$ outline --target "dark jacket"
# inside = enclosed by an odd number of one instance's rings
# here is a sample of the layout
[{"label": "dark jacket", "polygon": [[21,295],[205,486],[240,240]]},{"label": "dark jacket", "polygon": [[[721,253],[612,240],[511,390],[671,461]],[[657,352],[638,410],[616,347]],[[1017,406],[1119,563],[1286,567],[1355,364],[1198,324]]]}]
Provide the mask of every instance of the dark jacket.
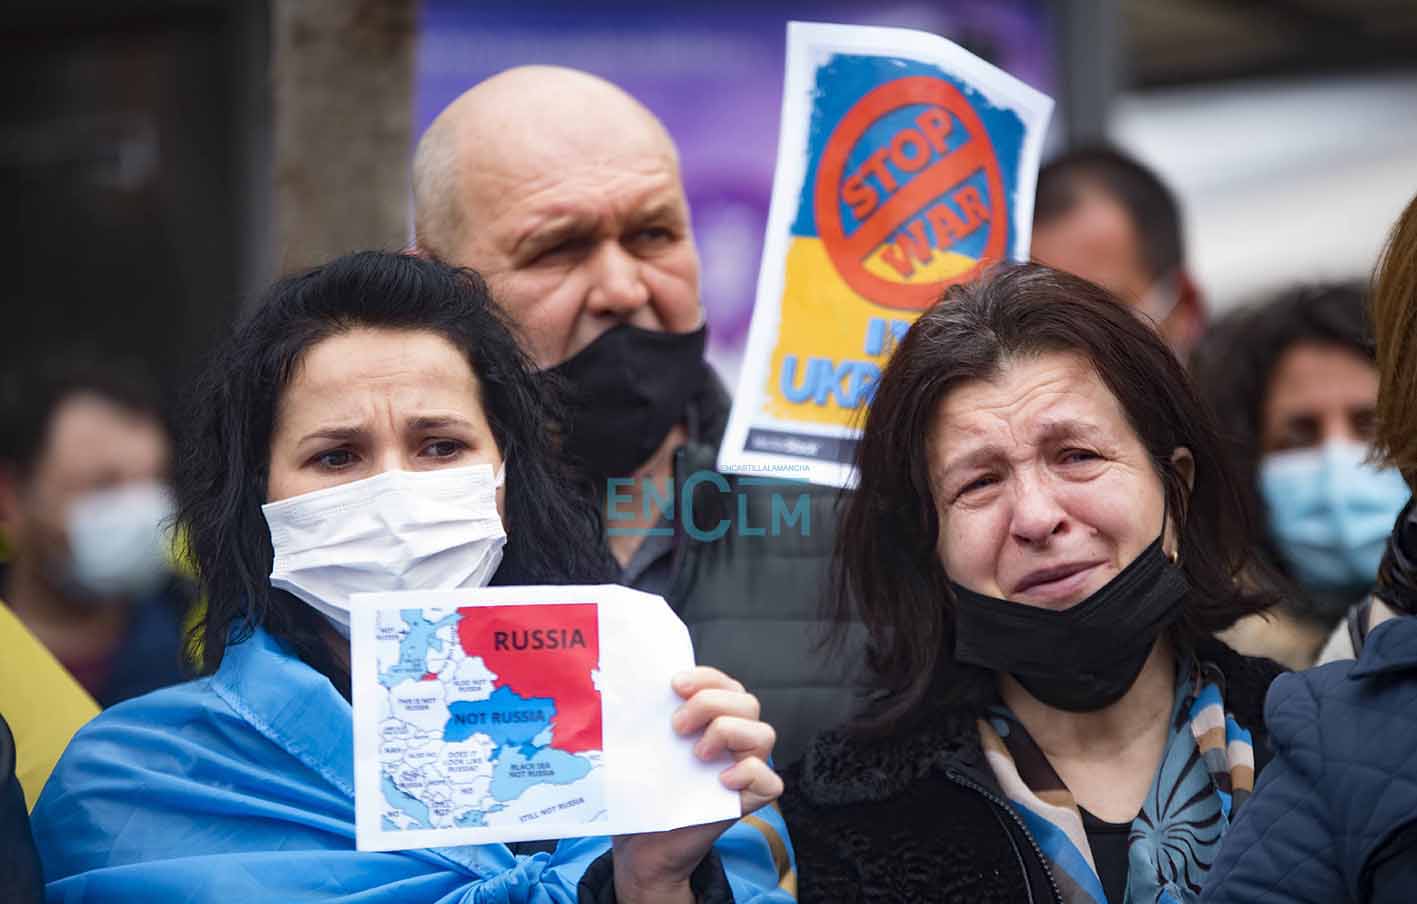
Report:
[{"label": "dark jacket", "polygon": [[798,759],[812,735],[836,726],[851,713],[857,701],[856,684],[864,631],[853,631],[845,649],[828,655],[816,646],[828,627],[819,610],[827,585],[836,531],[838,489],[755,475],[719,475],[715,461],[729,410],[728,396],[713,377],[691,407],[690,442],[678,449],[674,461],[676,498],[691,479],[692,510],[678,511],[668,602],[689,628],[698,663],[716,667],[742,682],[762,703],[762,718],[774,726],[778,739],[773,758],[780,764]]},{"label": "dark jacket", "polygon": [[39,903],[43,898],[43,884],[39,860],[31,832],[25,798],[15,775],[16,757],[13,737],[4,718],[0,715],[0,901],[16,904]]},{"label": "dark jacket", "polygon": [[1203,901],[1212,904],[1267,902],[1382,902],[1417,901],[1417,617],[1401,617],[1379,624],[1369,635],[1358,661],[1341,661],[1278,679],[1270,692],[1264,711],[1274,750],[1274,762],[1229,833],[1207,883]]},{"label": "dark jacket", "polygon": [[[787,789],[781,803],[797,855],[800,902],[948,902],[962,904],[1051,904],[1062,900],[1035,841],[997,783],[984,758],[975,722],[978,714],[966,707],[943,707],[918,720],[917,726],[880,740],[834,732],[815,739],[803,761],[785,771]],[[1198,652],[1201,658],[1217,664],[1226,677],[1226,706],[1254,735],[1257,769],[1263,765],[1264,736],[1260,728],[1264,693],[1281,668],[1271,661],[1243,657],[1217,641],[1208,641]]]}]

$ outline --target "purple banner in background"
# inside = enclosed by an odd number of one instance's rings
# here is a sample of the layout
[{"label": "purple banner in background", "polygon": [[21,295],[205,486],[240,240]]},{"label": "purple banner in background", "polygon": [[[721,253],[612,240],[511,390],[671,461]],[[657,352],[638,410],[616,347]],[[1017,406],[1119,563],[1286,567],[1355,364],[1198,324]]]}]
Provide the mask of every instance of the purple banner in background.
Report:
[{"label": "purple banner in background", "polygon": [[957,0],[931,3],[793,2],[789,0],[703,4],[545,2],[485,3],[424,0],[416,78],[415,127],[420,135],[443,108],[471,85],[501,70],[524,64],[558,64],[593,72],[621,86],[660,116],[678,145],[702,266],[702,293],[710,328],[709,358],[733,387],[751,318],[775,160],[783,78],[787,20],[910,27],[946,36],[1047,94],[1053,91],[1054,73],[1048,16],[1040,0]]}]

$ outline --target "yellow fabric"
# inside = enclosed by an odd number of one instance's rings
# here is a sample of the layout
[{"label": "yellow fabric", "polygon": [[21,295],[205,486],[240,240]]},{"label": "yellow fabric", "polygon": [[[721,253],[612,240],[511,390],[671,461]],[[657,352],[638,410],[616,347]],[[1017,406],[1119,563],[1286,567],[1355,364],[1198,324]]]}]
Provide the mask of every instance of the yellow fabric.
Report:
[{"label": "yellow fabric", "polygon": [[69,741],[78,729],[99,712],[93,699],[0,600],[0,711],[15,737],[18,779],[23,789],[28,809],[32,809],[45,783]]},{"label": "yellow fabric", "polygon": [[[780,880],[778,887],[789,894],[795,901],[798,895],[796,874],[786,844],[773,826],[755,815],[742,816],[742,822],[755,828],[763,835],[769,847],[774,864],[777,868]],[[778,803],[772,803],[772,808],[777,810],[780,817],[781,813]]]}]

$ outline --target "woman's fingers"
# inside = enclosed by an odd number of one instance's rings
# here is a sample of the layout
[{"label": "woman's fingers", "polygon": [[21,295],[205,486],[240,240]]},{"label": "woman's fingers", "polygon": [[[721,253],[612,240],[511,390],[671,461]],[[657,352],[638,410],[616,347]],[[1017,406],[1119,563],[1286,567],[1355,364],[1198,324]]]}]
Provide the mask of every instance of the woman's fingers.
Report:
[{"label": "woman's fingers", "polygon": [[717,688],[709,688],[696,691],[676,710],[672,718],[672,728],[681,735],[689,735],[704,729],[715,719],[724,716],[732,716],[749,720],[757,720],[760,714],[760,706],[756,697],[743,691]]},{"label": "woman's fingers", "polygon": [[728,755],[738,762],[721,773],[721,780],[726,787],[739,792],[743,814],[750,813],[776,799],[783,791],[781,779],[767,765],[776,737],[774,728],[760,720],[761,709],[758,699],[745,691],[740,683],[715,669],[700,667],[674,677],[673,688],[686,699],[673,716],[673,729],[683,736],[704,732],[694,745],[694,754],[705,761]]},{"label": "woman's fingers", "polygon": [[720,773],[720,779],[725,787],[739,792],[742,814],[747,815],[777,799],[782,794],[784,786],[781,779],[763,760],[756,757],[747,757]]},{"label": "woman's fingers", "polygon": [[699,666],[674,675],[671,681],[672,688],[682,697],[687,699],[699,691],[707,689],[729,690],[741,693],[746,690],[741,683],[715,668],[704,666]]},{"label": "woman's fingers", "polygon": [[710,723],[703,736],[695,743],[694,752],[699,758],[708,761],[727,753],[737,760],[753,757],[766,761],[775,743],[775,731],[770,724],[756,720],[732,716],[719,716]]}]

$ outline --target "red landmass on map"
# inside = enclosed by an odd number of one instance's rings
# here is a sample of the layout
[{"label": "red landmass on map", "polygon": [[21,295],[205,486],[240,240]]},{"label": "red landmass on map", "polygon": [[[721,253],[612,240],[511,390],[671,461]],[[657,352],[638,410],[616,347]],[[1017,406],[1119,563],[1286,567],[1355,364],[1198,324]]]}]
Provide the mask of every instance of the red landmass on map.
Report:
[{"label": "red landmass on map", "polygon": [[496,687],[506,687],[522,697],[549,697],[556,701],[551,747],[570,753],[603,749],[601,699],[590,674],[599,666],[597,606],[593,603],[578,604],[516,605],[459,608],[458,637],[467,656],[481,656],[488,669],[497,675]]}]

